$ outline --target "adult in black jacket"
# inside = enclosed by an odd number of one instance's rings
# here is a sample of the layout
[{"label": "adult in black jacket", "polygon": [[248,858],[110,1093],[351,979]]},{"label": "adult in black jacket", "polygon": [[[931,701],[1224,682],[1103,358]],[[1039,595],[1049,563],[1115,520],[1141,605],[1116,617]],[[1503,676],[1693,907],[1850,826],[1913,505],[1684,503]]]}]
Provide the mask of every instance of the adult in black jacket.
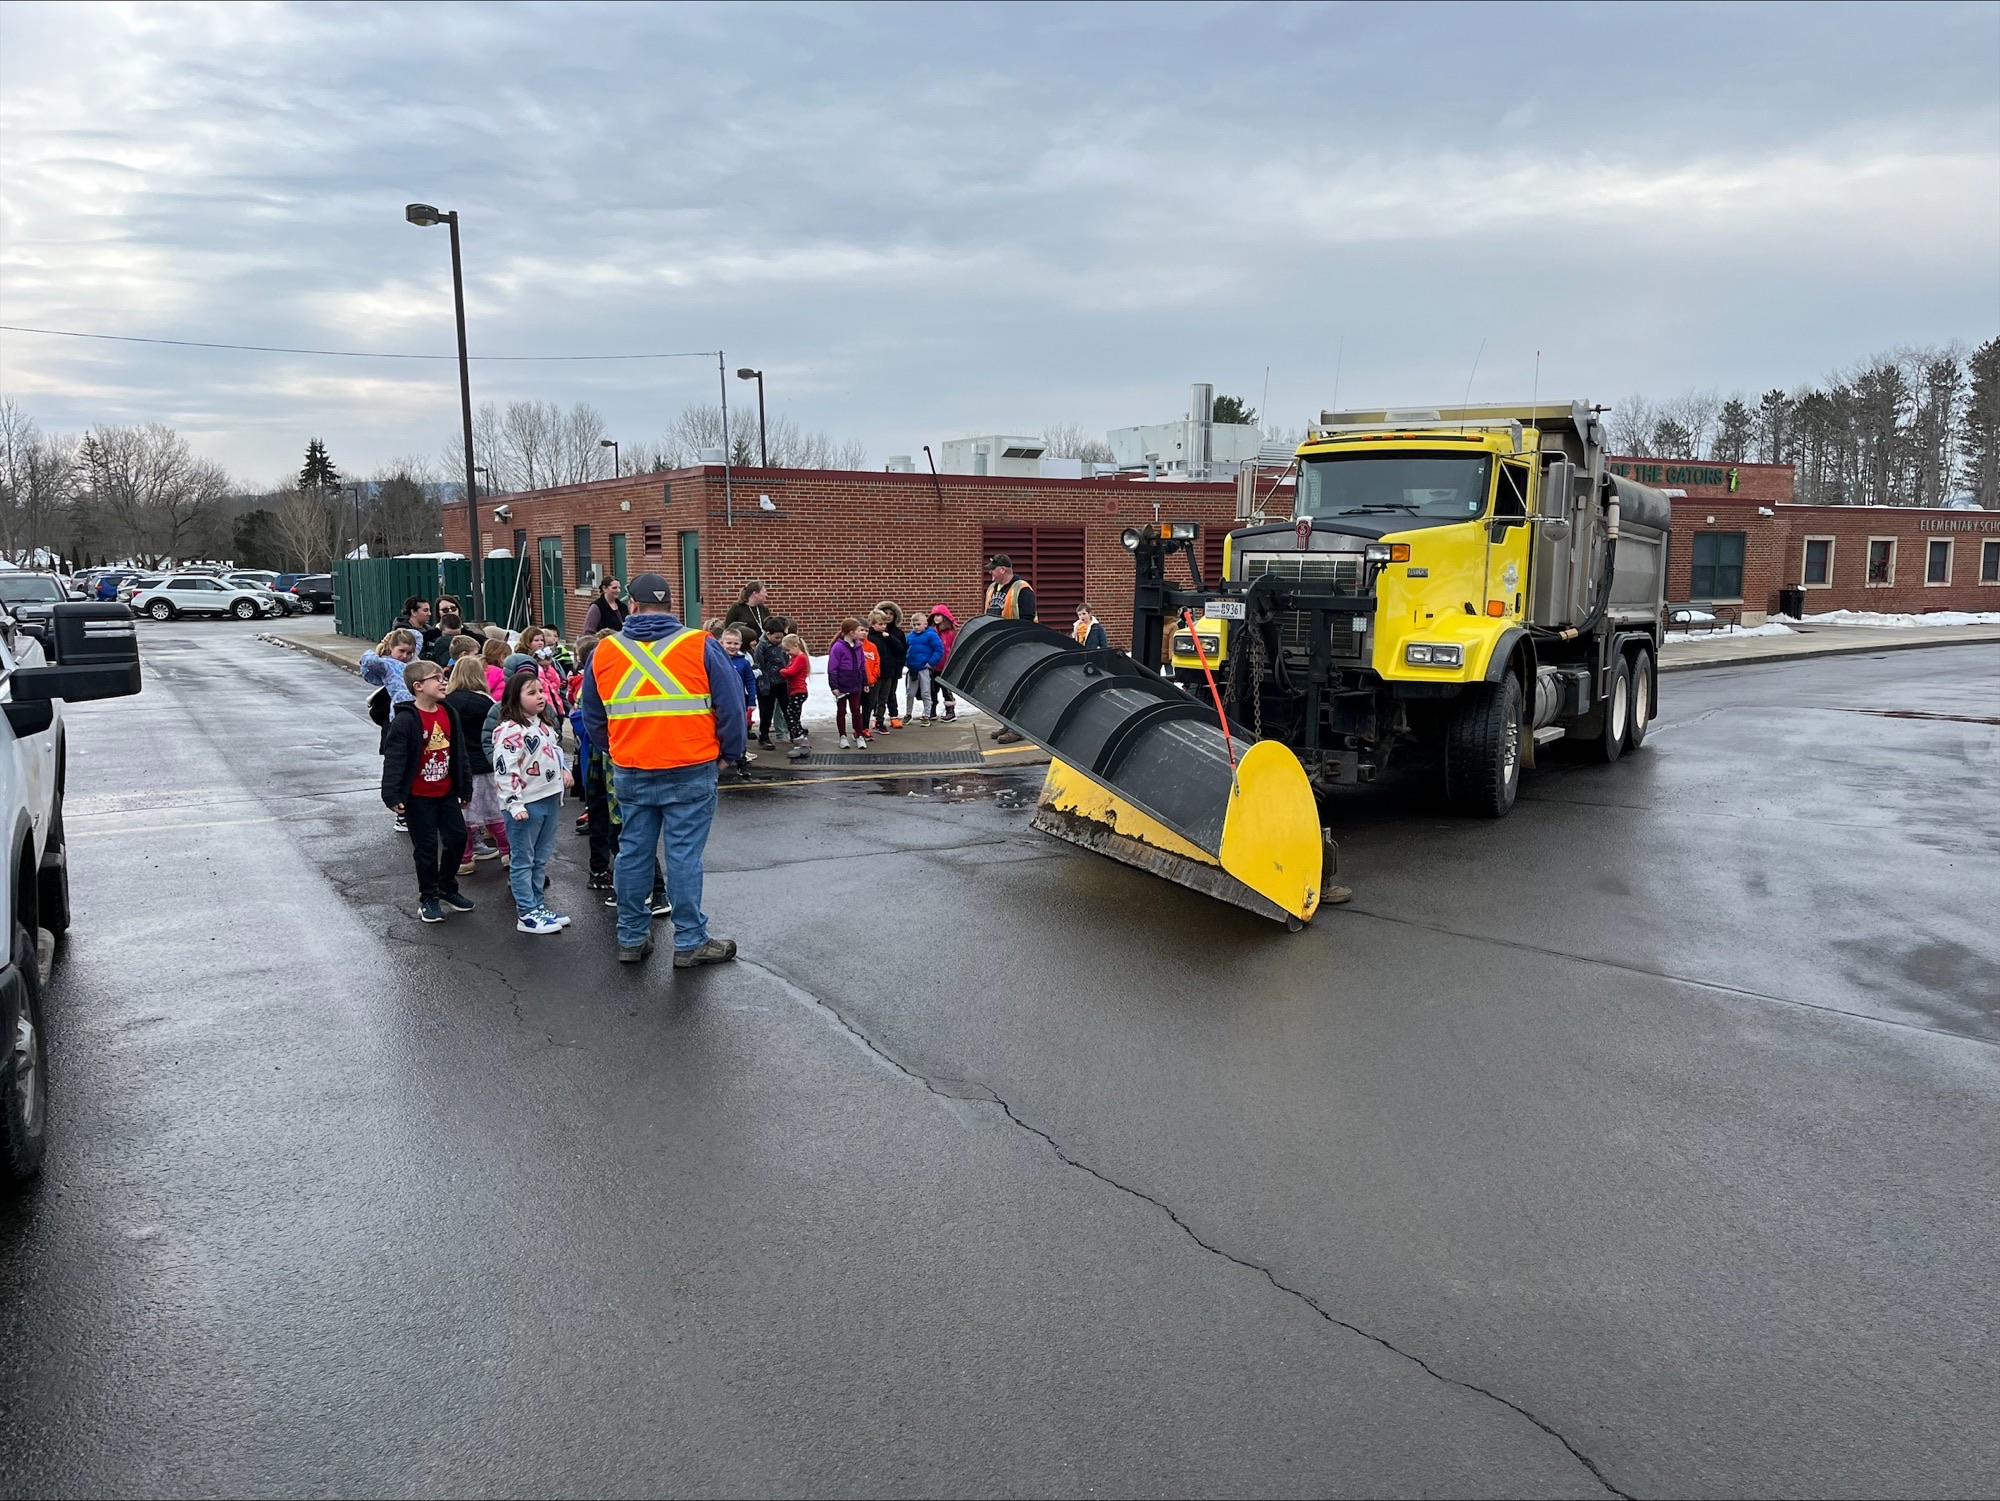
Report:
[{"label": "adult in black jacket", "polygon": [[381,794],[386,806],[405,815],[411,839],[419,887],[420,915],[425,922],[441,921],[446,910],[471,911],[474,904],[458,890],[458,872],[468,839],[463,810],[473,796],[473,765],[466,729],[445,699],[446,676],[436,664],[420,660],[407,667],[404,680],[413,698],[395,707],[384,735]]},{"label": "adult in black jacket", "polygon": [[619,633],[630,614],[630,605],[621,598],[622,586],[616,578],[606,578],[597,590],[597,596],[589,607],[584,624],[584,634]]}]

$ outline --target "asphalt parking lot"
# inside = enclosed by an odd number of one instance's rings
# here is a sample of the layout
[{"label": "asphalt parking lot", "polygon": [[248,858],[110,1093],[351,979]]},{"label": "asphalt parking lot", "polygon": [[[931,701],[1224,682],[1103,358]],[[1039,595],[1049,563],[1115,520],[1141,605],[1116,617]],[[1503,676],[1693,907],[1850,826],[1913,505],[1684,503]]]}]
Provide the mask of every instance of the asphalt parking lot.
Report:
[{"label": "asphalt parking lot", "polygon": [[1545,764],[1500,824],[1452,819],[1414,778],[1393,776],[1338,809],[1343,875],[1356,897],[1300,935],[1055,842],[1029,828],[1035,774],[934,776],[729,791],[711,844],[708,911],[744,961],[695,973],[614,964],[611,915],[584,893],[584,840],[562,833],[553,897],[577,924],[556,939],[516,935],[500,871],[467,878],[478,913],[419,925],[406,852],[376,794],[375,734],[353,676],[256,640],[257,625],[145,622],[145,694],[72,709],[69,820],[77,926],[51,987],[55,1133],[43,1182],[0,1213],[0,1493],[478,1494],[1990,1494],[2000,1482],[2000,1136],[2000,797],[2000,645],[1674,674],[1646,750],[1616,765]]}]

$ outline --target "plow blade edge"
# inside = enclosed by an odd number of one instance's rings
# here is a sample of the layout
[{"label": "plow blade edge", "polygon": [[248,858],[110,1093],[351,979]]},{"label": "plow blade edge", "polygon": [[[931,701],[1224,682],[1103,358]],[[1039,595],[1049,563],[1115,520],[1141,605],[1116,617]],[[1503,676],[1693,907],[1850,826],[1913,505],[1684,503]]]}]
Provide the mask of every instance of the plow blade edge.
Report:
[{"label": "plow blade edge", "polygon": [[1252,745],[1249,735],[1232,725],[1235,767],[1214,710],[1146,671],[1117,650],[1090,650],[1040,624],[979,616],[960,631],[942,681],[1053,756],[1034,824],[1050,833],[1225,901],[1294,925],[1309,920],[1318,907],[1330,857],[1307,776],[1289,749],[1272,741]]}]

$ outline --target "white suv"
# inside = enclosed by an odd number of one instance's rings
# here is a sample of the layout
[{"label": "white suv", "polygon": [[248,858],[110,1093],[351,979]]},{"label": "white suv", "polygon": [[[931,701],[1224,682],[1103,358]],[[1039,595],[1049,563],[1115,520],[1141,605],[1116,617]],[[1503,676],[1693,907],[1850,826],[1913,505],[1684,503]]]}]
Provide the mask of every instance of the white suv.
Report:
[{"label": "white suv", "polygon": [[121,696],[140,692],[138,645],[130,610],[114,603],[62,602],[39,619],[19,619],[0,608],[0,833],[7,841],[0,864],[0,905],[4,905],[5,948],[0,953],[0,1194],[35,1175],[42,1163],[47,1127],[47,1031],[40,1001],[45,970],[71,921],[63,801],[66,776],[66,733],[59,702]]},{"label": "white suv", "polygon": [[171,620],[183,614],[233,615],[236,619],[249,620],[276,613],[279,607],[267,591],[243,587],[203,574],[182,573],[168,576],[153,587],[139,591],[130,601],[132,609],[159,621]]}]

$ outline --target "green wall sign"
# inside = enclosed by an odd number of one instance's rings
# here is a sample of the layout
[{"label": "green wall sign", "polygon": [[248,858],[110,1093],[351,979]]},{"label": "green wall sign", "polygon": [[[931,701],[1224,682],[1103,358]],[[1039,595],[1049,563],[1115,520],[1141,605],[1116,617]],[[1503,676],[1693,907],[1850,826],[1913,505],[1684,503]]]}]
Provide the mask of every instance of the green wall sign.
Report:
[{"label": "green wall sign", "polygon": [[1735,467],[1654,463],[1616,463],[1611,466],[1613,473],[1652,486],[1697,486],[1724,487],[1730,493],[1737,493],[1740,485],[1740,471]]}]

